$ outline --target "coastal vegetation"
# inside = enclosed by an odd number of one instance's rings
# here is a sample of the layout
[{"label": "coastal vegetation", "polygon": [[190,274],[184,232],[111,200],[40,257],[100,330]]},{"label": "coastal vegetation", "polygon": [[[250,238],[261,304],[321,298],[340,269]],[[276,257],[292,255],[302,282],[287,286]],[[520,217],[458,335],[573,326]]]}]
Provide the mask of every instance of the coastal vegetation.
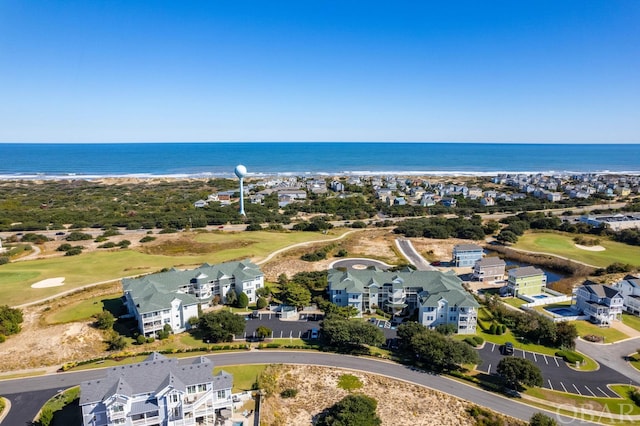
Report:
[{"label": "coastal vegetation", "polygon": [[0,344],[6,340],[6,336],[16,334],[20,331],[23,320],[22,310],[16,308],[12,308],[6,305],[0,305]]}]

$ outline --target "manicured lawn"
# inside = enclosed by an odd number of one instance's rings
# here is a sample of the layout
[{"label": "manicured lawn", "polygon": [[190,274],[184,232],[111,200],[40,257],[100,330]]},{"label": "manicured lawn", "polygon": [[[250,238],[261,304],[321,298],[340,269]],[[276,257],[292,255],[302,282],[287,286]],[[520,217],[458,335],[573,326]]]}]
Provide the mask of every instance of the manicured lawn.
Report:
[{"label": "manicured lawn", "polygon": [[[273,251],[300,242],[335,238],[335,235],[309,232],[274,233],[270,232],[244,232],[226,234],[222,233],[202,234],[193,234],[193,239],[211,242],[211,251],[203,254],[193,255],[151,255],[132,250],[123,250],[87,253],[76,256],[68,256],[13,263],[3,265],[0,274],[0,299],[2,303],[13,306],[47,297],[88,284],[106,281],[117,280],[122,277],[134,276],[155,272],[167,267],[187,268],[198,266],[206,262],[217,263],[234,259],[252,258],[255,262]],[[30,286],[40,280],[64,276],[65,281],[63,286],[35,289]],[[227,241],[226,245],[219,244],[218,241]]]},{"label": "manicured lawn", "polygon": [[604,336],[604,343],[611,343],[628,338],[629,336],[611,327],[600,327],[589,322],[584,320],[571,322],[576,326],[579,336],[591,335]]},{"label": "manicured lawn", "polygon": [[123,293],[117,293],[115,294],[98,296],[85,300],[70,304],[57,310],[51,314],[46,316],[46,322],[50,324],[68,323],[69,322],[85,320],[99,313],[104,309],[110,310],[109,307],[114,305],[116,301],[118,304]]},{"label": "manicured lawn", "polygon": [[640,266],[640,247],[627,245],[609,240],[605,238],[600,238],[600,245],[606,249],[603,251],[590,251],[577,248],[572,239],[581,234],[535,232],[528,232],[520,237],[514,247],[517,249],[554,254],[565,257],[599,267],[605,267],[616,262]]},{"label": "manicured lawn", "polygon": [[222,370],[233,375],[233,387],[232,392],[236,393],[244,391],[248,391],[252,390],[252,387],[256,380],[268,365],[264,364],[251,364],[249,365],[242,365],[218,367],[214,367],[214,374],[216,374],[221,370]]},{"label": "manicured lawn", "polygon": [[519,308],[523,305],[527,303],[527,302],[521,299],[514,297],[509,297],[507,298],[503,298],[502,301],[504,303],[514,307]]},{"label": "manicured lawn", "polygon": [[638,331],[640,331],[640,317],[626,313],[623,313],[623,315],[622,320],[624,324]]}]

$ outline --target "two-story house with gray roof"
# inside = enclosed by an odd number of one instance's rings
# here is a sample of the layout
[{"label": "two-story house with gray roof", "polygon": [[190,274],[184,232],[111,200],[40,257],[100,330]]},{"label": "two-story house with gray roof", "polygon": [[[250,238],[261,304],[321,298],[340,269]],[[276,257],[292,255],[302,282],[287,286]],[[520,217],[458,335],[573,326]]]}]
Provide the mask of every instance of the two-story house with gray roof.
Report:
[{"label": "two-story house with gray roof", "polygon": [[500,281],[504,280],[506,264],[504,260],[496,256],[491,256],[476,261],[473,270],[473,277],[481,282]]},{"label": "two-story house with gray roof", "polygon": [[216,265],[205,264],[193,270],[182,270],[172,269],[168,271],[149,275],[139,278],[122,280],[125,304],[130,315],[137,320],[140,333],[147,337],[155,336],[168,324],[174,333],[182,332],[189,328],[189,318],[198,317],[198,306],[207,306],[217,295],[223,304],[230,289],[239,294],[243,292],[248,296],[249,304],[257,301],[256,290],[264,286],[264,276],[257,265],[248,260],[237,262],[228,262]]},{"label": "two-story house with gray roof", "polygon": [[388,272],[377,269],[355,270],[344,271],[333,269],[328,274],[328,286],[329,300],[339,306],[354,306],[360,314],[380,308],[395,315],[409,315],[417,311],[419,323],[431,328],[441,324],[455,324],[459,334],[473,334],[476,330],[478,302],[462,287],[462,282],[453,272],[445,273],[438,271],[416,271],[412,270]]},{"label": "two-story house with gray roof", "polygon": [[588,316],[592,322],[602,325],[608,325],[615,320],[621,320],[623,307],[624,299],[618,290],[609,286],[587,281],[576,290],[576,308]]},{"label": "two-story house with gray roof", "polygon": [[82,382],[80,386],[80,399],[79,403],[82,413],[83,426],[102,426],[121,425],[125,426],[148,425],[178,426],[199,425],[214,425],[222,409],[233,410],[232,391],[233,377],[224,371],[214,375],[212,362],[207,357],[199,357],[192,364],[180,365],[177,359],[170,359],[158,353],[152,353],[141,363],[108,368],[105,376],[99,379]]},{"label": "two-story house with gray roof", "polygon": [[640,315],[640,277],[636,277],[628,274],[624,279],[619,281],[612,286],[620,292],[624,299],[623,305],[626,311],[634,315]]},{"label": "two-story house with gray roof", "polygon": [[457,267],[473,267],[476,261],[482,259],[483,255],[484,255],[482,247],[476,244],[459,244],[454,246],[452,254],[452,263]]}]

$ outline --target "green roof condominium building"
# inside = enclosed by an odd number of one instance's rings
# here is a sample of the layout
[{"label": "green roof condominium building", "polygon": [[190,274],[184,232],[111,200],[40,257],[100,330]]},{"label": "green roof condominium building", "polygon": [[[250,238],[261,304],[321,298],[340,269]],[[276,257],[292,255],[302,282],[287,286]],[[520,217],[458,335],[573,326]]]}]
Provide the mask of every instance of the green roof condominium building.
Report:
[{"label": "green roof condominium building", "polygon": [[172,269],[168,271],[149,275],[139,278],[122,280],[125,303],[130,316],[135,317],[141,334],[147,337],[154,336],[164,328],[165,324],[170,325],[174,333],[182,332],[190,327],[188,321],[192,317],[198,317],[198,305],[203,307],[209,304],[215,296],[219,296],[222,303],[226,303],[226,294],[232,289],[238,294],[243,292],[249,297],[249,303],[254,303],[257,299],[256,290],[264,285],[264,276],[257,265],[248,260],[237,262],[229,262],[216,265],[205,264],[193,270],[182,270]]},{"label": "green roof condominium building", "polygon": [[541,294],[546,286],[547,280],[546,274],[542,270],[532,266],[511,269],[508,273],[507,292],[515,297],[522,295],[532,296]]},{"label": "green roof condominium building", "polygon": [[473,334],[476,330],[478,304],[471,294],[464,289],[461,281],[453,272],[445,273],[438,271],[417,271],[409,270],[394,272],[387,272],[377,269],[355,270],[344,271],[333,269],[328,274],[328,291],[330,301],[339,306],[354,306],[360,314],[380,308],[395,315],[409,315],[418,310],[418,322],[430,328],[443,324],[455,324],[459,334]]}]

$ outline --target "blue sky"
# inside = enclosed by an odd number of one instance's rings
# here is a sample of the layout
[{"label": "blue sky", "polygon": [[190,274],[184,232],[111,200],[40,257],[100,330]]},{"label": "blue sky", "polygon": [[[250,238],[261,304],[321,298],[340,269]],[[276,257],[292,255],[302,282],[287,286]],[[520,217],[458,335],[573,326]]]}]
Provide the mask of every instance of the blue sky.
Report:
[{"label": "blue sky", "polygon": [[640,0],[386,1],[132,1],[41,1],[1,0],[0,5],[0,142],[251,141],[613,142],[640,142]]}]

